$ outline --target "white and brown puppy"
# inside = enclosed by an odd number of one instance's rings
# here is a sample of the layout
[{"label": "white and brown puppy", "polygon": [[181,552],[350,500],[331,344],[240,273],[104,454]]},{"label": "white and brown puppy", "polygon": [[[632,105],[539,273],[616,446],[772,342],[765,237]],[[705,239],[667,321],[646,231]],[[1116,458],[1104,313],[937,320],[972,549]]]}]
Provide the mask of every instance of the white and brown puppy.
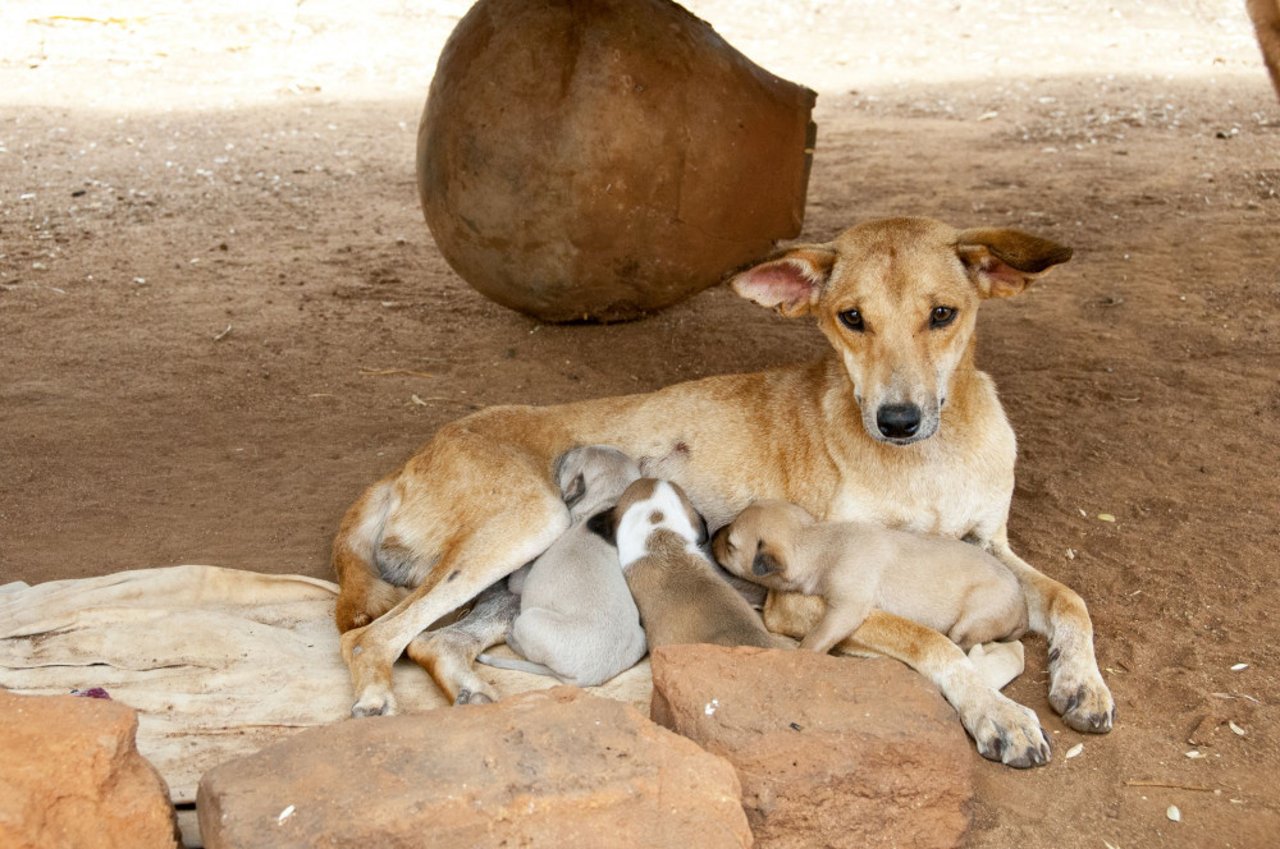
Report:
[{"label": "white and brown puppy", "polygon": [[672,482],[644,477],[630,485],[612,510],[601,512],[588,522],[589,528],[616,545],[623,574],[638,607],[650,648],[673,644],[708,643],[730,646],[746,645],[769,648],[790,647],[790,642],[767,632],[759,615],[717,572],[703,548],[707,540],[707,526],[682,489]]},{"label": "white and brown puppy", "polygon": [[570,450],[557,462],[556,477],[574,524],[530,565],[512,575],[507,586],[521,597],[520,612],[513,623],[506,643],[529,662],[481,654],[477,660],[496,667],[554,676],[563,682],[585,687],[599,685],[639,662],[646,652],[645,634],[613,546],[585,527],[588,518],[613,505],[641,472],[636,462],[622,452],[605,446],[587,446]]},{"label": "white and brown puppy", "polygon": [[977,644],[1017,638],[1027,630],[1027,609],[1019,583],[1009,569],[979,547],[957,540],[888,529],[865,522],[819,522],[803,508],[785,501],[769,500],[754,502],[716,534],[711,548],[716,559],[727,571],[775,590],[823,597],[827,609],[818,623],[804,638],[800,648],[825,653],[850,636],[875,608],[943,633],[966,650]]}]

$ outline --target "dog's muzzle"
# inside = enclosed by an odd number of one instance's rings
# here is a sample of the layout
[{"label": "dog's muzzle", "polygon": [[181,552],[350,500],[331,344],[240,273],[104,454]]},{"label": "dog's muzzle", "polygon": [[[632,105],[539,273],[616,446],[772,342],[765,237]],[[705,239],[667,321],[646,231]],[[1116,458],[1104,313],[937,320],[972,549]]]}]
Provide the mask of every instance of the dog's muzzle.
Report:
[{"label": "dog's muzzle", "polygon": [[876,414],[876,424],[879,431],[885,438],[895,440],[903,440],[910,439],[919,431],[922,421],[922,412],[916,404],[888,404],[880,407]]}]

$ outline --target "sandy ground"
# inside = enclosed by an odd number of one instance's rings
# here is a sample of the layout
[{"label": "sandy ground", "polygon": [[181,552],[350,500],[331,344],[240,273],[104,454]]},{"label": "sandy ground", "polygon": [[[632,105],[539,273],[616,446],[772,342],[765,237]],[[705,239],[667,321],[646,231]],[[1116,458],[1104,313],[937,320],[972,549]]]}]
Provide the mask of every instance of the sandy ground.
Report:
[{"label": "sandy ground", "polygon": [[[441,423],[489,403],[549,403],[662,386],[681,379],[779,364],[821,352],[821,336],[714,289],[647,321],[611,327],[546,327],[483,300],[447,269],[420,219],[412,174],[414,128],[438,50],[466,3],[303,3],[9,2],[0,14],[0,579],[45,580],[187,561],[328,576],[327,547],[341,513],[362,487],[393,467]],[[691,7],[766,68],[818,90],[819,130],[804,237],[825,239],[861,217],[928,214],[962,226],[1013,224],[1074,245],[1077,258],[1021,298],[984,309],[979,362],[995,376],[1022,447],[1011,534],[1021,554],[1081,592],[1095,615],[1099,658],[1119,703],[1113,734],[1086,738],[1060,725],[1045,700],[1044,642],[1030,642],[1028,671],[1009,693],[1039,711],[1057,749],[1049,767],[1020,773],[974,759],[981,789],[970,843],[976,847],[1271,846],[1280,832],[1280,694],[1275,626],[1280,392],[1280,116],[1240,3],[1213,0],[1040,2],[703,2]]]}]

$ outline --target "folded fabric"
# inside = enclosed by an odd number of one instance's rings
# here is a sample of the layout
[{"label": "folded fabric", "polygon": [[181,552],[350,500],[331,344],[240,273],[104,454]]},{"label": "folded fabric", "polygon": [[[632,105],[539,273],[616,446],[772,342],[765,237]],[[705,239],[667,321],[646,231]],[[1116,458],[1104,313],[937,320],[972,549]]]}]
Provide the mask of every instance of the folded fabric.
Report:
[{"label": "folded fabric", "polygon": [[[0,686],[21,693],[48,695],[102,688],[114,699],[139,710],[138,749],[162,772],[175,803],[194,802],[198,777],[210,767],[256,750],[302,728],[348,720],[352,691],[333,620],[336,584],[299,575],[269,575],[218,567],[187,565],[122,572],[105,576],[29,586],[19,583],[0,586]],[[403,660],[395,666],[395,691],[401,712],[418,712],[446,706],[445,699],[421,667]],[[595,690],[602,695],[633,703],[647,714],[651,685],[647,661]],[[504,694],[552,686],[554,679],[480,666],[476,671]]]}]

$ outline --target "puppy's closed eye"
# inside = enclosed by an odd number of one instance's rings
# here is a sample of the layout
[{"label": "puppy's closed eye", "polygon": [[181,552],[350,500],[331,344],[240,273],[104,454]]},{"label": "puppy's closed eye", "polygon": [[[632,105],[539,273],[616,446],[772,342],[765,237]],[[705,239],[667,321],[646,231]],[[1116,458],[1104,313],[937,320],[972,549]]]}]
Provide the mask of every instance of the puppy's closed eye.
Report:
[{"label": "puppy's closed eye", "polygon": [[757,576],[765,576],[779,571],[781,567],[777,560],[767,552],[759,552],[754,559],[752,565],[752,572]]}]

